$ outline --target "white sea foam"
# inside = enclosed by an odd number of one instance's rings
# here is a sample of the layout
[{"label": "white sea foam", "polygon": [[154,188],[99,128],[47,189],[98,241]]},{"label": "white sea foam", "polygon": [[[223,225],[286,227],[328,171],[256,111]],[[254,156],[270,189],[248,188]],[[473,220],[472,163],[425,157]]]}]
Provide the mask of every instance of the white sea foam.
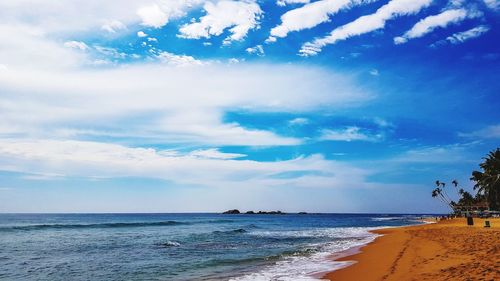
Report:
[{"label": "white sea foam", "polygon": [[164,243],[161,245],[168,247],[177,247],[181,245],[180,243],[173,241],[168,241]]},{"label": "white sea foam", "polygon": [[372,241],[378,235],[368,232],[375,228],[350,227],[346,228],[336,228],[314,229],[295,231],[284,231],[280,232],[268,231],[254,232],[250,235],[277,237],[327,237],[332,238],[332,241],[324,244],[311,244],[310,247],[318,250],[310,255],[305,256],[301,254],[285,256],[274,264],[266,267],[259,271],[235,278],[230,281],[300,281],[321,280],[314,276],[320,276],[326,272],[347,266],[350,262],[341,262],[333,261],[329,258],[332,253],[344,251],[348,249],[366,244]]},{"label": "white sea foam", "polygon": [[376,221],[384,221],[399,220],[408,219],[404,217],[377,217],[375,218],[371,218],[371,220]]}]

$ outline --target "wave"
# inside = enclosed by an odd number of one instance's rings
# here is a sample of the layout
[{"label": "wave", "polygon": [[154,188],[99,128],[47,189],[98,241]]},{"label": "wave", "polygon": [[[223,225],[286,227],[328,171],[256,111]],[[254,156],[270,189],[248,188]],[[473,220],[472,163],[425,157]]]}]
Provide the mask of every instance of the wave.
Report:
[{"label": "wave", "polygon": [[[286,233],[289,235],[296,236],[311,236],[322,235],[336,239],[330,241],[325,243],[310,244],[305,247],[298,250],[282,252],[277,259],[270,265],[266,266],[255,272],[247,273],[231,278],[230,281],[235,281],[278,280],[282,281],[307,280],[315,281],[320,280],[316,276],[321,273],[337,269],[346,266],[349,262],[332,261],[331,254],[341,252],[354,247],[358,247],[368,243],[378,236],[368,231],[373,228],[339,228],[337,229],[326,229],[319,231],[311,230],[309,231],[305,230]],[[260,233],[267,236],[272,233]]]},{"label": "wave", "polygon": [[104,223],[82,224],[42,224],[30,225],[18,226],[0,227],[0,231],[17,231],[15,230],[24,231],[36,230],[55,229],[81,229],[104,228],[118,228],[137,227],[160,226],[188,225],[192,223],[187,222],[171,221],[161,221],[157,222],[138,222],[116,223]]},{"label": "wave", "polygon": [[28,231],[35,230],[58,229],[85,229],[108,228],[119,228],[142,227],[169,226],[183,225],[204,224],[210,224],[227,223],[234,222],[231,220],[222,219],[218,220],[210,220],[188,221],[175,221],[171,220],[167,221],[143,222],[109,222],[105,223],[75,224],[35,224],[31,225],[11,226],[0,226],[0,232],[11,231]]},{"label": "wave", "polygon": [[160,245],[158,246],[165,247],[177,247],[182,245],[178,242],[172,241],[167,241],[163,243],[158,244]]},{"label": "wave", "polygon": [[225,231],[214,231],[211,233],[216,234],[238,234],[245,233],[248,231],[242,228],[238,228],[240,229],[236,229]]},{"label": "wave", "polygon": [[373,221],[378,221],[382,222],[383,221],[414,221],[418,218],[414,216],[404,216],[392,217],[388,216],[390,217],[374,217],[370,219]]}]

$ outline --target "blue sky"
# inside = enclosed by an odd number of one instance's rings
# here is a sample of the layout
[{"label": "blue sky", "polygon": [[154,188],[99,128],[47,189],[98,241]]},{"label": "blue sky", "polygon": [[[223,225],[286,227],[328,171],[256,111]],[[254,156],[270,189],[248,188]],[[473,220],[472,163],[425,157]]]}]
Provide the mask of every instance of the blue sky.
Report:
[{"label": "blue sky", "polygon": [[446,208],[429,196],[435,180],[458,180],[464,188],[471,189],[470,174],[488,152],[498,147],[500,138],[499,59],[499,1],[351,0],[207,1],[203,0],[87,1],[25,1],[0,2],[0,212],[218,212],[229,208],[321,212],[446,212]]}]

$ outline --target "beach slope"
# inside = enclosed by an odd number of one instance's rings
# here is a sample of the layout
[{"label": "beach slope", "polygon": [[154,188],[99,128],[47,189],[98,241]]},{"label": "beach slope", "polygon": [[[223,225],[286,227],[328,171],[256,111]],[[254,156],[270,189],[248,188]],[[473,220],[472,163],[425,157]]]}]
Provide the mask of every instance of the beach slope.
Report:
[{"label": "beach slope", "polygon": [[336,260],[343,261],[353,261],[354,265],[326,274],[324,279],[337,281],[350,280],[360,280],[364,281],[377,280],[393,280],[397,281],[410,280],[500,280],[500,219],[489,219],[492,228],[484,228],[484,219],[475,219],[475,226],[466,226],[466,219],[454,219],[432,224],[378,230],[373,232],[384,235],[362,248],[360,253]]}]

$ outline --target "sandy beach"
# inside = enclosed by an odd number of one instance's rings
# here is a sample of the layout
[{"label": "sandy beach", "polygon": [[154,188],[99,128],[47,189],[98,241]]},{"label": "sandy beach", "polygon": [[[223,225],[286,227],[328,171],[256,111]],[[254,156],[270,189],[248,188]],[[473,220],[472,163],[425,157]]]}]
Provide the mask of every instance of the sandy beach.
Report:
[{"label": "sandy beach", "polygon": [[474,219],[475,225],[471,227],[466,225],[466,219],[460,219],[446,220],[431,224],[378,230],[373,232],[382,235],[373,242],[361,248],[359,253],[338,259],[338,261],[353,261],[352,265],[325,275],[324,279],[339,281],[348,280],[352,281],[389,280],[475,280],[500,280],[500,219],[488,219],[491,223],[491,228],[484,228],[484,219]]}]

